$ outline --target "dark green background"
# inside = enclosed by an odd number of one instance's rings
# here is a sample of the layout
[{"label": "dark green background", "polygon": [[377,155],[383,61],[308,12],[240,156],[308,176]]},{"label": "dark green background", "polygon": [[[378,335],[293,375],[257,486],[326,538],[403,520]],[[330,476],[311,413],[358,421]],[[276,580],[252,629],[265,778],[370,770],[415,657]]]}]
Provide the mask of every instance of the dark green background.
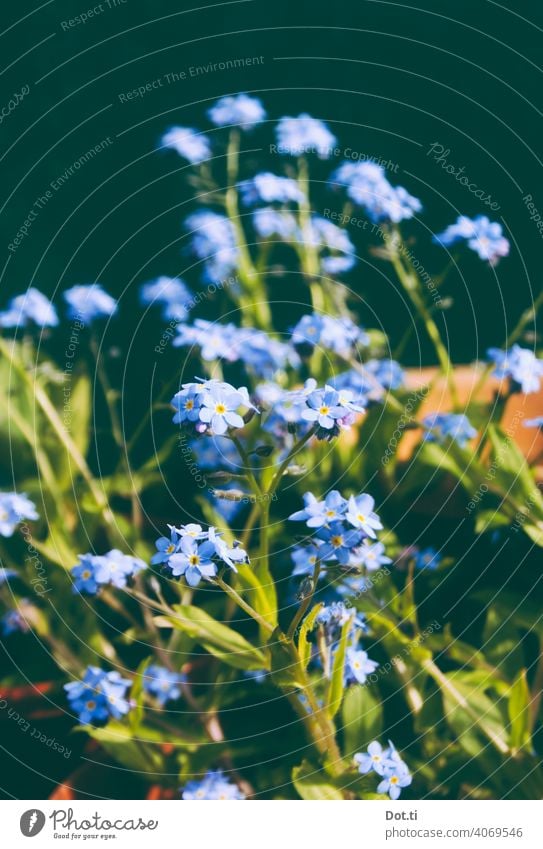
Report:
[{"label": "dark green background", "polygon": [[[125,316],[114,325],[116,341],[123,348],[125,330],[131,338],[136,285],[154,275],[184,273],[187,260],[181,222],[189,208],[181,158],[155,150],[160,135],[172,122],[209,129],[203,114],[215,97],[245,89],[262,97],[271,119],[304,111],[327,120],[341,145],[400,163],[392,182],[401,182],[424,201],[423,224],[410,228],[419,240],[414,252],[432,274],[440,271],[446,256],[430,244],[426,227],[438,232],[460,212],[471,215],[489,211],[425,155],[435,140],[451,150],[449,159],[496,199],[513,244],[512,255],[493,272],[473,254],[464,257],[460,272],[452,275],[447,290],[456,299],[443,327],[456,360],[469,361],[490,344],[499,344],[541,284],[540,261],[542,241],[521,199],[528,191],[543,210],[538,153],[541,134],[541,4],[514,2],[510,11],[491,1],[449,2],[422,0],[413,6],[386,2],[235,2],[188,11],[190,3],[128,0],[80,25],[63,32],[62,22],[89,9],[91,3],[54,0],[2,35],[2,104],[25,83],[30,94],[0,128],[3,169],[2,252],[8,258],[8,245],[39,195],[81,155],[108,136],[115,142],[74,175],[48,203],[4,271],[2,300],[32,283],[50,294],[75,283],[98,279],[112,292],[123,296]],[[396,337],[409,318],[385,267],[362,261],[346,282],[369,302],[361,320],[384,325]],[[132,103],[120,103],[118,95],[174,71],[234,58],[263,55],[262,66],[207,74],[161,88]],[[260,127],[246,142],[264,152],[242,158],[247,172],[266,165],[277,170],[283,163],[265,159],[273,127]],[[3,13],[7,27],[40,3],[15,5]],[[433,358],[423,342],[422,354],[415,342],[406,357],[412,363]],[[314,184],[314,207],[320,212],[331,200]],[[325,180],[329,165],[314,169],[315,180]],[[141,338],[142,362],[149,358],[149,343]],[[197,275],[188,273],[189,283],[197,285]]]}]

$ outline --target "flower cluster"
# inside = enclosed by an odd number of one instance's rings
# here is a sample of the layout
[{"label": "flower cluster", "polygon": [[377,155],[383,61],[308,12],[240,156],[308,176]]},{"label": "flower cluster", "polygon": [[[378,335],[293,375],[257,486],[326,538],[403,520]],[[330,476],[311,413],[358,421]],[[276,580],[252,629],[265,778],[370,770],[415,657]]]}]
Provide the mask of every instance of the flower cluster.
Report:
[{"label": "flower cluster", "polygon": [[305,113],[303,113],[296,117],[282,117],[278,123],[277,130],[278,153],[295,156],[299,156],[309,153],[314,153],[322,159],[329,158],[336,144],[336,139],[323,122]]},{"label": "flower cluster", "polygon": [[460,215],[454,224],[448,226],[446,230],[434,237],[434,241],[448,247],[460,241],[466,241],[469,248],[476,252],[480,259],[489,261],[490,265],[495,265],[500,258],[508,255],[510,247],[509,241],[503,235],[502,225],[497,222],[492,222],[485,216],[480,215],[473,219]]},{"label": "flower cluster", "polygon": [[428,430],[424,436],[424,441],[443,443],[449,438],[457,442],[461,447],[465,447],[469,441],[477,435],[477,430],[473,427],[465,414],[439,413],[431,413],[424,417],[423,424]]},{"label": "flower cluster", "polygon": [[304,423],[308,423],[315,428],[315,436],[320,440],[330,440],[338,435],[342,429],[350,427],[355,420],[356,414],[364,411],[363,399],[354,397],[353,393],[349,390],[338,391],[332,385],[326,385],[322,388],[317,387],[315,379],[309,379],[305,384],[304,389],[287,394],[286,400],[290,399],[298,414],[300,420]]},{"label": "flower cluster", "polygon": [[20,610],[15,608],[7,611],[0,619],[0,633],[5,637],[15,633],[24,633],[30,630],[29,624]]},{"label": "flower cluster", "polygon": [[80,724],[88,724],[94,722],[102,722],[111,717],[117,719],[128,713],[131,707],[130,701],[126,698],[127,692],[132,682],[122,678],[118,671],[107,672],[95,666],[89,666],[86,670],[81,681],[70,682],[64,686],[71,709],[77,713]]},{"label": "flower cluster", "polygon": [[77,320],[89,325],[93,320],[112,316],[117,311],[117,303],[98,283],[87,285],[75,285],[64,292],[64,299],[68,306],[67,316],[71,320]]},{"label": "flower cluster", "polygon": [[33,324],[40,328],[53,327],[57,326],[59,322],[58,316],[55,308],[49,299],[38,290],[31,287],[26,292],[11,299],[6,310],[0,313],[0,327],[7,328],[18,328]]},{"label": "flower cluster", "polygon": [[202,580],[211,580],[217,576],[219,568],[226,566],[237,572],[237,564],[248,563],[248,555],[236,541],[231,548],[223,539],[221,533],[213,527],[209,527],[207,531],[197,524],[190,524],[179,527],[170,526],[170,537],[161,537],[156,542],[157,552],[150,562],[155,565],[160,564],[167,568],[173,577],[184,577],[188,585],[192,587],[198,586]]},{"label": "flower cluster", "polygon": [[178,278],[173,278],[162,276],[145,284],[140,289],[140,300],[143,305],[152,305],[159,304],[162,308],[162,316],[165,321],[184,321],[187,317],[193,300],[193,296],[184,281]]},{"label": "flower cluster", "polygon": [[358,327],[348,317],[338,318],[322,314],[314,313],[302,316],[292,331],[292,343],[301,354],[311,354],[316,346],[327,349],[344,357],[348,357],[360,346],[367,346],[370,340],[364,330]]},{"label": "flower cluster", "polygon": [[407,766],[393,745],[389,740],[389,746],[384,749],[376,740],[368,745],[367,752],[354,754],[354,760],[361,774],[367,774],[373,771],[382,779],[377,788],[377,793],[388,794],[392,800],[397,800],[401,794],[401,790],[409,786],[412,782],[412,777]]},{"label": "flower cluster", "polygon": [[25,519],[35,520],[39,518],[35,505],[24,493],[8,492],[0,493],[0,535],[4,537],[11,537],[13,534],[17,525]]},{"label": "flower cluster", "polygon": [[259,377],[271,376],[278,370],[298,365],[298,356],[291,346],[273,338],[264,332],[253,328],[241,328],[231,323],[225,325],[197,318],[193,325],[180,324],[177,328],[177,335],[172,344],[176,347],[195,347],[199,349],[202,360],[207,362],[219,359],[234,363],[240,361]]},{"label": "flower cluster", "polygon": [[303,201],[304,196],[297,183],[294,179],[276,175],[270,172],[261,172],[248,180],[242,181],[239,185],[240,192],[243,203],[248,206],[261,202],[287,204],[292,202],[297,203]]},{"label": "flower cluster", "polygon": [[[391,562],[389,558],[384,557],[384,547],[378,543],[373,546],[367,542],[368,538],[375,539],[377,530],[381,530],[383,526],[378,516],[374,511],[374,500],[368,493],[346,499],[335,489],[320,502],[310,491],[304,495],[304,509],[293,513],[288,519],[295,521],[304,521],[309,529],[316,529],[316,537],[312,542],[311,556],[320,562],[338,564],[344,569],[358,571],[361,565],[370,562],[375,570],[382,563]],[[368,551],[373,548],[373,558],[368,557]],[[297,554],[298,562],[302,561],[301,554]]]},{"label": "flower cluster", "polygon": [[114,549],[103,555],[94,555],[90,553],[79,555],[79,563],[73,567],[71,573],[73,580],[73,591],[95,596],[101,587],[108,585],[118,588],[126,588],[129,579],[145,569],[146,565],[144,561],[130,555],[126,555],[119,550]]},{"label": "flower cluster", "polygon": [[172,421],[176,424],[180,424],[199,434],[207,433],[217,435],[223,435],[231,428],[236,429],[243,428],[245,422],[239,412],[240,408],[246,411],[257,410],[250,401],[246,387],[236,388],[225,382],[212,379],[198,383],[191,382],[182,385],[182,389],[173,397],[171,403],[176,411]]},{"label": "flower cluster", "polygon": [[266,112],[260,100],[243,93],[233,96],[226,96],[219,99],[208,111],[208,117],[213,124],[220,127],[232,125],[239,125],[241,129],[246,130],[252,129],[266,119]]},{"label": "flower cluster", "polygon": [[[348,686],[355,683],[360,684],[365,684],[368,676],[377,669],[378,663],[369,658],[368,653],[359,646],[359,639],[361,634],[367,632],[368,628],[364,617],[353,608],[348,607],[343,601],[334,601],[322,607],[316,618],[316,623],[321,629],[325,645],[331,649],[332,654],[336,651],[341,632],[345,625],[349,624],[348,640],[349,644],[346,650],[344,672],[344,685]],[[325,665],[328,667],[327,673],[329,677],[331,664],[329,662]]]},{"label": "flower cluster", "polygon": [[539,391],[540,385],[540,379],[543,375],[543,360],[537,358],[531,350],[523,348],[515,343],[510,349],[505,351],[495,348],[488,349],[487,355],[494,362],[495,366],[494,374],[500,379],[509,378],[511,382],[511,392],[521,392],[529,394]]},{"label": "flower cluster", "polygon": [[143,677],[143,688],[146,693],[153,697],[160,706],[164,706],[169,701],[177,700],[181,694],[180,685],[183,680],[183,676],[157,664],[152,664],[146,668]]},{"label": "flower cluster", "polygon": [[239,252],[236,242],[234,227],[229,219],[224,215],[207,210],[203,210],[194,213],[185,220],[185,227],[194,234],[192,242],[192,251],[198,258],[204,262],[204,277],[207,282],[218,283],[233,272],[238,266]]},{"label": "flower cluster", "polygon": [[364,207],[374,222],[385,221],[396,223],[413,217],[414,213],[421,211],[422,207],[421,201],[409,194],[403,186],[393,187],[386,177],[384,167],[371,162],[344,162],[334,173],[331,178],[332,185],[346,187],[347,195],[358,205]]},{"label": "flower cluster", "polygon": [[199,164],[208,159],[211,155],[211,149],[209,141],[203,134],[192,128],[177,126],[173,126],[161,137],[161,146],[167,148],[171,148],[192,164]]},{"label": "flower cluster", "polygon": [[[7,310],[0,313],[0,327],[9,328],[17,328],[32,325],[42,328],[58,326],[59,322],[57,311],[49,299],[38,290],[30,287],[24,294],[14,297],[9,303]],[[117,302],[97,283],[92,284],[76,285],[70,288],[62,294],[67,305],[67,317],[71,320],[76,320],[84,324],[90,324],[94,319],[107,318],[115,314],[117,310]]]},{"label": "flower cluster", "polygon": [[245,796],[237,786],[226,778],[221,770],[208,771],[202,780],[188,782],[182,791],[182,800],[245,800]]}]

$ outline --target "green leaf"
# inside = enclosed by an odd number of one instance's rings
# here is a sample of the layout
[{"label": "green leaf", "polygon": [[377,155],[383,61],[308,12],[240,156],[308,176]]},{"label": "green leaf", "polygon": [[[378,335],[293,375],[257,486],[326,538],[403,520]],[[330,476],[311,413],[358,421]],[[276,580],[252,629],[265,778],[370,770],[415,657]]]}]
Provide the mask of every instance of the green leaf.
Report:
[{"label": "green leaf", "polygon": [[97,740],[105,751],[118,762],[132,770],[145,773],[162,774],[165,768],[164,758],[157,744],[145,744],[141,739],[135,739],[131,729],[117,722],[110,722],[104,728],[97,728],[86,726],[82,727],[93,739]]},{"label": "green leaf", "polygon": [[333,718],[340,708],[343,696],[344,688],[344,672],[347,644],[352,626],[352,622],[350,618],[343,625],[340,639],[334,655],[331,677],[326,700],[326,707]]},{"label": "green leaf", "polygon": [[292,774],[292,780],[297,791],[301,798],[305,800],[332,800],[336,801],[345,799],[342,793],[331,781],[329,777],[319,768],[304,760],[300,766],[293,769]]},{"label": "green leaf", "polygon": [[486,690],[492,689],[492,681],[487,672],[464,672],[457,671],[439,675],[439,682],[442,691],[444,706],[445,719],[457,736],[462,747],[473,757],[479,756],[485,744],[482,734],[503,754],[507,754],[509,750],[504,715],[495,698],[488,696]]},{"label": "green leaf", "polygon": [[382,704],[372,693],[368,685],[350,686],[345,693],[342,708],[343,740],[343,749],[345,757],[350,758],[357,752],[367,748],[370,742],[380,737],[383,726]]},{"label": "green leaf", "polygon": [[268,669],[268,664],[265,654],[234,630],[222,624],[201,609],[190,605],[177,605],[173,607],[179,616],[167,618],[175,628],[187,634],[213,655],[229,665],[239,669],[250,670]]},{"label": "green leaf", "polygon": [[510,745],[512,750],[518,751],[524,749],[531,750],[531,736],[530,727],[531,723],[530,710],[530,706],[531,696],[527,681],[526,670],[522,668],[511,688],[508,704],[508,712],[510,723]]},{"label": "green leaf", "polygon": [[325,604],[321,603],[314,606],[310,612],[305,618],[300,628],[298,644],[298,654],[300,658],[300,662],[304,670],[307,669],[311,656],[311,645],[307,639],[307,634],[314,629],[317,616]]}]

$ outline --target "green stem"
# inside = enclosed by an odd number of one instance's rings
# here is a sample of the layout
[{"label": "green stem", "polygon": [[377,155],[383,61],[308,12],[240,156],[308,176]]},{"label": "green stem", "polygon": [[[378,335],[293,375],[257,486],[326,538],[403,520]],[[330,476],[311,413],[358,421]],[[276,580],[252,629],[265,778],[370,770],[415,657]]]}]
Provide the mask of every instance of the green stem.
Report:
[{"label": "green stem", "polygon": [[241,222],[238,201],[237,184],[239,169],[240,132],[232,129],[227,151],[227,187],[225,199],[225,206],[228,217],[234,230],[238,252],[238,269],[240,281],[245,291],[244,296],[240,300],[240,304],[262,329],[268,330],[271,326],[271,313],[264,288],[253,262],[246,242],[245,235]]},{"label": "green stem", "polygon": [[111,423],[114,440],[120,453],[130,487],[130,497],[132,508],[132,519],[135,530],[140,530],[143,524],[143,518],[138,493],[135,486],[133,473],[123,433],[122,425],[118,412],[116,402],[117,393],[112,388],[106,371],[104,367],[98,344],[94,335],[91,331],[90,346],[95,360],[97,373],[107,405]]},{"label": "green stem", "polygon": [[269,623],[253,608],[229,585],[219,577],[215,577],[214,581],[227,595],[235,601],[238,606],[246,612],[249,616],[255,620],[264,631],[271,635],[275,630],[273,626]]},{"label": "green stem", "polygon": [[232,433],[229,437],[235,446],[242,461],[244,472],[249,481],[254,494],[258,500],[262,495],[262,489],[253,472],[250,465],[250,458],[239,438]]},{"label": "green stem", "polygon": [[428,309],[421,294],[416,272],[411,272],[404,267],[398,247],[398,243],[402,244],[400,234],[396,231],[388,234],[385,242],[390,260],[405,291],[424,323],[427,333],[433,344],[441,369],[447,380],[454,408],[459,409],[459,400],[454,377],[454,370],[447,350],[441,338],[439,330]]},{"label": "green stem", "polygon": [[292,620],[287,633],[287,639],[292,642],[297,631],[298,626],[307,612],[313,598],[315,592],[320,571],[320,562],[316,559],[312,579],[312,588],[310,593],[306,596]]}]

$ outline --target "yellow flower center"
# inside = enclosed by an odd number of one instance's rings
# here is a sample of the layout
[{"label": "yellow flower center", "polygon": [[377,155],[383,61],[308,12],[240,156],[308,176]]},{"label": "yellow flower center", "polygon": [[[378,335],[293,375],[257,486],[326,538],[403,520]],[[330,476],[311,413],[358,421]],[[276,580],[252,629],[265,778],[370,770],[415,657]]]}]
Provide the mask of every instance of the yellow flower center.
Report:
[{"label": "yellow flower center", "polygon": [[330,409],[328,406],[324,405],[319,408],[320,415],[326,415],[328,414]]},{"label": "yellow flower center", "polygon": [[343,538],[341,535],[337,535],[332,537],[331,542],[334,547],[338,547],[342,546],[343,542]]},{"label": "yellow flower center", "polygon": [[223,414],[225,413],[227,409],[225,405],[224,404],[220,402],[216,404],[215,408],[215,412],[219,414]]},{"label": "yellow flower center", "polygon": [[194,408],[194,401],[191,399],[186,400],[185,409],[190,411],[191,410]]},{"label": "yellow flower center", "polygon": [[199,556],[195,554],[193,554],[189,556],[189,561],[190,565],[194,566],[198,565],[198,564],[200,560]]}]

